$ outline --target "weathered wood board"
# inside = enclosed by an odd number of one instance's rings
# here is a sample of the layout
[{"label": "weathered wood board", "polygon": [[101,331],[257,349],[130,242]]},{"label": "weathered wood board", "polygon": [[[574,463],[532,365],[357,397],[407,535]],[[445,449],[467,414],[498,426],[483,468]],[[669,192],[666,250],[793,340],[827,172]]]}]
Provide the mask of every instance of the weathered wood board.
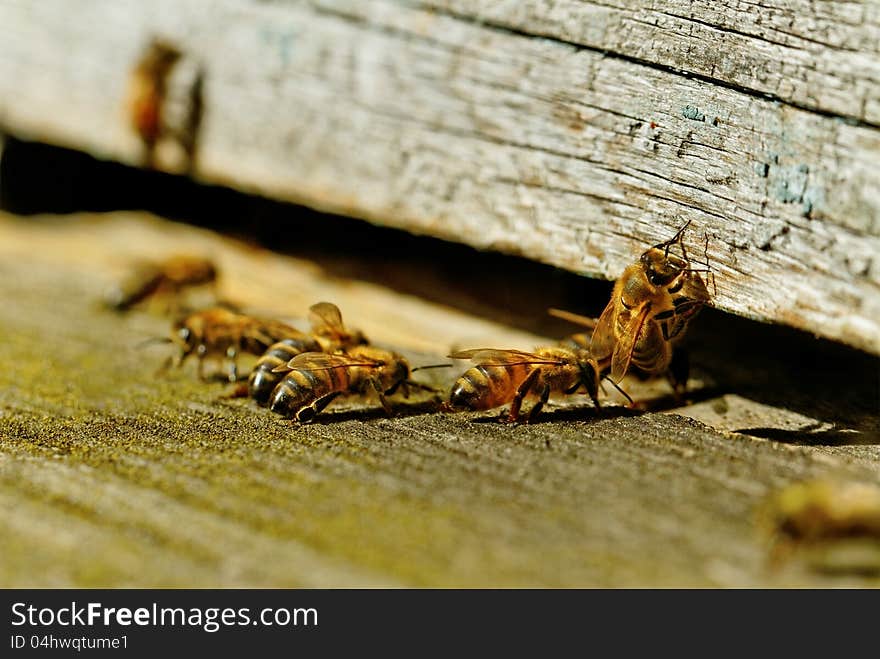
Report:
[{"label": "weathered wood board", "polygon": [[716,306],[748,317],[785,323],[880,354],[880,89],[877,5],[870,3],[771,2],[742,7],[737,3],[653,3],[324,1],[294,2],[217,1],[207,13],[199,2],[89,0],[71,14],[65,2],[0,4],[0,124],[8,130],[134,164],[142,162],[141,147],[123,115],[127,76],[149,39],[158,35],[178,45],[190,70],[203,66],[205,110],[194,174],[200,178],[489,249],[516,253],[582,273],[612,278],[642,249],[671,235],[684,218],[693,219],[692,252],[700,253],[702,233],[710,235],[708,254],[717,275]]},{"label": "weathered wood board", "polygon": [[[496,423],[486,414],[438,414],[413,402],[391,420],[356,400],[310,426],[297,427],[245,401],[221,400],[224,385],[197,382],[193,367],[156,378],[163,347],[135,348],[144,338],[166,332],[168,319],[142,311],[122,316],[100,308],[101,295],[137,258],[183,251],[212,254],[222,268],[221,293],[255,307],[300,316],[313,300],[338,301],[349,323],[424,360],[441,358],[451,341],[490,341],[499,346],[552,340],[395,292],[393,287],[327,276],[315,263],[260,250],[203,231],[139,215],[17,219],[0,213],[0,585],[8,586],[612,586],[879,586],[877,575],[814,572],[798,559],[778,570],[768,570],[766,546],[756,526],[756,512],[767,494],[788,483],[817,476],[880,483],[877,360],[836,345],[797,336],[773,341],[777,328],[709,314],[695,321],[696,402],[661,413],[634,414],[609,404],[600,414],[587,405],[551,405],[543,423],[513,428]],[[626,383],[637,398],[664,392],[666,385]],[[455,373],[425,371],[446,385]],[[701,330],[712,340],[699,350]]]}]

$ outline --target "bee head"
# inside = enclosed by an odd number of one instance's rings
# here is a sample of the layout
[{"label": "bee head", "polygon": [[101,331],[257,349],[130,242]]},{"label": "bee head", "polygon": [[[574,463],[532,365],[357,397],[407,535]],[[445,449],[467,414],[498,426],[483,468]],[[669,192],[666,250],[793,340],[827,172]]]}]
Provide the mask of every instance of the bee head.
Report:
[{"label": "bee head", "polygon": [[656,287],[669,285],[684,272],[689,269],[687,261],[676,256],[670,255],[658,247],[654,247],[643,253],[640,260],[646,276],[650,284]]},{"label": "bee head", "polygon": [[395,354],[395,359],[389,363],[387,363],[385,367],[389,373],[389,378],[392,382],[397,383],[404,382],[410,378],[410,369],[408,363],[401,357]]},{"label": "bee head", "polygon": [[587,350],[582,350],[578,352],[578,358],[577,362],[579,369],[581,382],[589,392],[595,393],[598,389],[599,375],[599,371],[595,361]]},{"label": "bee head", "polygon": [[378,371],[382,388],[388,396],[397,391],[399,387],[403,386],[406,391],[411,373],[409,366],[405,359],[395,353],[388,353],[389,357],[387,359],[377,360]]}]

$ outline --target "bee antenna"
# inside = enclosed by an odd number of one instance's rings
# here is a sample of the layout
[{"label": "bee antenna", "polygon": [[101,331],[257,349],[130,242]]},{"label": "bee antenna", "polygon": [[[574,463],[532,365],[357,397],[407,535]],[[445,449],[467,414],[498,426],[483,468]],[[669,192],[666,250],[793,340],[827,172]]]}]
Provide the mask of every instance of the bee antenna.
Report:
[{"label": "bee antenna", "polygon": [[135,347],[137,349],[142,349],[150,345],[160,343],[173,343],[173,340],[167,337],[152,337],[138,343]]},{"label": "bee antenna", "polygon": [[688,219],[686,222],[677,232],[672,238],[655,246],[655,248],[664,248],[664,256],[668,256],[669,248],[674,244],[681,241],[683,234],[690,224],[692,219]]},{"label": "bee antenna", "polygon": [[708,256],[709,234],[707,230],[704,234],[704,264],[706,267],[705,272],[711,277],[714,295],[717,297],[717,287],[715,279],[715,274],[711,267]]},{"label": "bee antenna", "polygon": [[444,368],[451,367],[454,365],[447,363],[442,364],[436,364],[420,366],[415,368],[411,368],[411,372],[428,369],[439,368]]},{"label": "bee antenna", "polygon": [[634,404],[633,400],[620,386],[607,376],[601,378],[610,382],[614,388],[626,398],[630,405]]}]

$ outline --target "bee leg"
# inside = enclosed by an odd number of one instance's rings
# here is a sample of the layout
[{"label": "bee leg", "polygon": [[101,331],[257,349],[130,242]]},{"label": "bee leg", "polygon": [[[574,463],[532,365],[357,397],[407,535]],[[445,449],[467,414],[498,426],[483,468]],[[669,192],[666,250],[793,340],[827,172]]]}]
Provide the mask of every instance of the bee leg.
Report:
[{"label": "bee leg", "polygon": [[[602,379],[600,375],[600,369],[595,360],[589,360],[588,363],[591,367],[592,371],[592,377],[584,378],[584,386],[596,409],[600,409],[601,406],[598,397],[599,390],[602,389],[603,394],[606,393],[602,384]],[[626,396],[631,402],[631,399],[612,380],[612,384]]]},{"label": "bee leg", "polygon": [[207,354],[207,348],[204,344],[200,344],[198,347],[196,352],[198,361],[198,369],[197,371],[199,379],[205,382],[207,379],[204,372],[204,361]]},{"label": "bee leg", "polygon": [[[628,393],[623,389],[620,386],[607,376],[603,376],[603,379],[607,379],[616,390],[627,400],[630,407],[635,407],[636,404]],[[596,407],[599,409],[600,405],[598,401],[594,396],[593,401]]]},{"label": "bee leg", "polygon": [[188,354],[184,349],[179,352],[166,358],[157,370],[155,374],[155,377],[164,376],[171,367],[180,368]]},{"label": "bee leg", "polygon": [[527,418],[527,423],[533,423],[542,409],[549,399],[550,389],[549,385],[545,385],[541,392],[539,401],[533,405],[532,409],[531,409]]},{"label": "bee leg", "polygon": [[230,346],[226,351],[226,355],[229,360],[229,365],[228,380],[231,382],[235,382],[238,380],[237,365],[236,361],[237,351],[234,346]]},{"label": "bee leg", "polygon": [[220,397],[222,399],[228,399],[243,398],[248,397],[249,393],[248,385],[245,383],[240,383],[233,389],[229,393],[225,394]]},{"label": "bee leg", "polygon": [[156,371],[155,374],[156,377],[163,376],[165,375],[173,364],[175,360],[174,356],[167,357]]},{"label": "bee leg", "polygon": [[506,422],[513,424],[518,423],[519,415],[522,403],[524,398],[529,392],[541,373],[540,368],[536,368],[528,374],[528,375],[517,388]]},{"label": "bee leg", "polygon": [[667,372],[667,377],[672,387],[676,399],[680,401],[686,392],[690,367],[689,354],[687,350],[681,347],[675,347],[673,352],[669,368]]},{"label": "bee leg", "polygon": [[379,400],[387,416],[392,416],[393,410],[379,384],[374,378],[370,383],[373,389],[376,393]]},{"label": "bee leg", "polygon": [[383,393],[386,397],[394,394],[398,389],[402,389],[404,398],[408,398],[409,394],[409,389],[404,381],[399,381],[390,388]]},{"label": "bee leg", "polygon": [[311,404],[299,410],[296,414],[296,421],[302,424],[309,423],[331,402],[342,392],[335,391],[328,394],[316,400]]}]

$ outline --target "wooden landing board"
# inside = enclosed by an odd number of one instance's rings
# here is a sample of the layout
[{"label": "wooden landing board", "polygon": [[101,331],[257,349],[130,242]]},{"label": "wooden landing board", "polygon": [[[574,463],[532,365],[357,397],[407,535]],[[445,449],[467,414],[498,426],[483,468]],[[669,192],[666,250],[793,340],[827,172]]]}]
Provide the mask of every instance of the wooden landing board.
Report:
[{"label": "wooden landing board", "polygon": [[[198,383],[191,368],[156,378],[163,347],[136,349],[138,341],[167,331],[168,319],[141,311],[122,316],[101,309],[100,296],[137,254],[159,255],[166,249],[211,253],[224,268],[223,292],[258,307],[282,300],[291,316],[318,298],[337,301],[349,321],[419,358],[440,359],[451,333],[470,333],[505,345],[545,339],[437,304],[398,295],[391,287],[323,277],[315,264],[255,249],[206,232],[138,215],[119,214],[101,217],[0,218],[0,532],[0,583],[4,586],[792,586],[880,586],[875,576],[817,573],[798,561],[776,571],[766,569],[766,548],[754,517],[766,494],[788,483],[815,476],[879,482],[880,436],[876,406],[875,360],[824,342],[811,343],[816,382],[772,360],[806,338],[766,345],[769,328],[728,318],[716,326],[706,317],[715,344],[701,360],[694,403],[659,413],[633,414],[611,404],[599,414],[588,404],[552,405],[541,424],[511,428],[497,423],[487,414],[438,414],[414,403],[392,420],[354,400],[313,425],[297,427],[245,401],[220,400],[224,385]],[[757,359],[736,352],[722,326],[747,339]],[[635,396],[663,392],[664,383],[641,389],[633,382]],[[455,373],[430,372],[445,387]]]}]

